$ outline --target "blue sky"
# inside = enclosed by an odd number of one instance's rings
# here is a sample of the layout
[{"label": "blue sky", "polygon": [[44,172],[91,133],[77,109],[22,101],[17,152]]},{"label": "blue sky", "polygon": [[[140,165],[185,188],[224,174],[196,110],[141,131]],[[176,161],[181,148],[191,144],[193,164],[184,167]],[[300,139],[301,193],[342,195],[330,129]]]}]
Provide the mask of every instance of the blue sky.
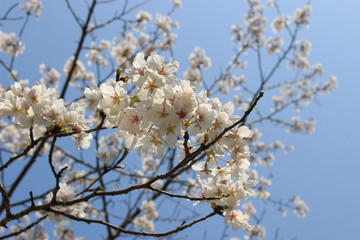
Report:
[{"label": "blue sky", "polygon": [[[356,42],[360,40],[359,17],[360,2],[353,0],[341,1],[333,0],[311,2],[313,8],[310,28],[301,32],[301,36],[311,41],[312,49],[309,59],[311,63],[323,62],[326,76],[333,73],[338,78],[339,86],[333,93],[325,97],[321,97],[319,103],[314,103],[302,112],[301,116],[314,118],[317,124],[315,133],[310,136],[286,133],[283,129],[269,126],[263,130],[264,139],[271,141],[278,139],[287,144],[295,146],[295,150],[288,155],[280,154],[276,155],[275,165],[270,171],[274,174],[273,183],[269,190],[274,198],[285,199],[293,194],[298,194],[304,199],[310,208],[310,214],[304,219],[297,219],[290,211],[287,218],[281,218],[272,205],[268,204],[263,224],[267,230],[267,239],[274,239],[275,231],[279,228],[279,237],[290,239],[359,239],[360,213],[359,201],[360,197],[360,166],[359,127],[360,117],[359,110],[360,98],[358,93],[360,86],[360,45]],[[221,68],[226,66],[232,54],[232,44],[230,40],[230,28],[232,24],[241,23],[244,12],[244,1],[239,0],[213,1],[199,0],[197,1],[184,1],[183,8],[174,13],[173,19],[180,22],[180,29],[176,32],[179,36],[175,53],[175,59],[180,62],[180,73],[186,69],[189,54],[198,46],[206,50],[207,55],[212,59],[212,68],[204,74],[211,79],[218,75]],[[24,56],[20,56],[16,64],[22,77],[37,81],[40,77],[38,66],[44,62],[62,71],[64,63],[75,50],[74,44],[80,33],[69,13],[60,13],[65,7],[64,1],[50,2],[46,0],[40,22],[32,18],[23,36],[27,47]],[[217,239],[222,233],[222,220],[218,218],[202,224],[198,228],[182,233],[190,239],[201,237],[207,231],[208,239]],[[160,12],[165,14],[171,5],[165,0],[149,2],[144,8],[153,13]],[[283,1],[278,1],[283,11],[292,14],[296,7],[303,7],[306,1]],[[4,31],[17,31],[14,25],[10,24],[0,28]],[[234,233],[229,229],[227,232],[230,237],[242,237],[242,232]],[[119,31],[115,28],[110,32],[104,32],[104,36],[116,35]],[[0,74],[7,77],[1,68]],[[288,117],[295,114],[290,111]],[[256,73],[252,77],[256,80]]]}]

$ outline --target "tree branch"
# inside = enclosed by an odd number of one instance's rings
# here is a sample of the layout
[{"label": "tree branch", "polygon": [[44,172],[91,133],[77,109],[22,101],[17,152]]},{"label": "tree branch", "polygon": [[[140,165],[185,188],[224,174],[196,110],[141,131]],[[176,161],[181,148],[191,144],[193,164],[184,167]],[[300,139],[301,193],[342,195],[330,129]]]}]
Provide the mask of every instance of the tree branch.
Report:
[{"label": "tree branch", "polygon": [[126,230],[124,228],[116,226],[107,222],[99,220],[89,219],[84,218],[76,217],[72,215],[49,208],[48,211],[51,212],[65,216],[73,220],[75,220],[81,222],[85,222],[89,224],[94,223],[95,223],[107,226],[113,229],[122,233],[135,235],[142,236],[146,236],[161,237],[168,236],[177,232],[179,232],[194,225],[195,224],[203,221],[219,213],[215,211],[211,213],[188,224],[184,224],[179,226],[175,229],[171,230],[167,232],[157,233],[140,232],[136,231]]},{"label": "tree branch", "polygon": [[91,7],[89,9],[88,15],[85,23],[82,27],[82,32],[75,55],[74,54],[74,59],[71,67],[64,85],[61,93],[60,98],[62,98],[64,99],[68,86],[72,78],[72,76],[77,65],[77,61],[79,57],[84,41],[87,35],[87,29],[92,15],[96,4],[96,0],[93,0]]}]

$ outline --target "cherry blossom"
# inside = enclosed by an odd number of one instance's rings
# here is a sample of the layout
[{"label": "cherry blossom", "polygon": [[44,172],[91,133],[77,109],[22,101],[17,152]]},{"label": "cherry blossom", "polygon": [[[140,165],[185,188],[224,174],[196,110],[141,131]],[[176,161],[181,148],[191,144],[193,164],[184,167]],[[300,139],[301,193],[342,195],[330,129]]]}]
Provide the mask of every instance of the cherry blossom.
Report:
[{"label": "cherry blossom", "polygon": [[[295,215],[303,219],[310,209],[300,197],[294,196],[285,203],[275,200],[270,188],[273,179],[256,170],[258,166],[271,167],[276,159],[275,151],[290,152],[293,148],[275,139],[271,142],[262,141],[261,123],[269,122],[293,132],[314,133],[315,121],[311,119],[302,120],[298,112],[322,95],[332,92],[338,85],[336,77],[332,75],[323,84],[317,81],[324,73],[322,64],[310,62],[311,43],[297,35],[303,27],[309,27],[311,6],[297,9],[292,17],[281,13],[278,4],[268,0],[269,10],[258,0],[246,0],[248,7],[241,23],[236,23],[230,28],[234,54],[211,83],[206,72],[217,58],[210,58],[202,48],[196,47],[189,57],[185,72],[181,73],[173,52],[177,37],[173,31],[181,25],[172,18],[172,13],[182,7],[182,0],[171,0],[171,10],[167,13],[154,14],[135,8],[125,8],[106,20],[97,16],[96,0],[88,4],[89,21],[84,21],[68,3],[68,7],[82,30],[77,52],[65,61],[62,75],[54,68],[44,63],[39,65],[39,82],[20,79],[15,61],[25,50],[22,34],[0,32],[0,52],[9,55],[9,63],[1,59],[1,65],[8,72],[11,83],[6,86],[0,85],[0,141],[5,157],[0,166],[1,171],[21,164],[21,158],[26,159],[23,171],[27,174],[33,163],[45,164],[52,176],[52,184],[42,193],[31,191],[22,203],[11,195],[24,177],[20,171],[13,186],[0,184],[3,201],[0,232],[8,232],[25,239],[47,239],[49,231],[40,222],[45,219],[55,222],[53,235],[57,238],[76,239],[71,220],[106,226],[109,238],[116,238],[123,234],[163,237],[183,230],[212,216],[224,218],[224,223],[236,231],[240,229],[247,231],[246,239],[265,237],[265,230],[256,219],[257,211],[254,198],[277,205],[282,216],[291,208]],[[169,198],[176,207],[183,206],[181,200],[189,201],[193,216],[181,215],[168,217],[170,221],[179,222],[173,229],[163,233],[155,233],[155,225],[164,219],[160,207],[167,206]],[[37,0],[28,0],[19,6],[26,20],[32,15],[39,19],[43,4]],[[100,39],[99,31],[112,23],[119,27],[112,31],[120,34],[110,40]],[[275,94],[268,97],[270,108],[257,104],[265,92]],[[296,116],[288,119],[278,116],[289,107],[297,112]],[[211,213],[201,218],[196,217],[199,203]],[[258,80],[246,73],[253,66],[257,66]],[[275,11],[276,15],[271,22],[266,17],[267,10]],[[31,225],[33,216],[37,219],[36,227],[20,232]],[[291,73],[278,77],[273,73],[285,70]],[[267,59],[274,61],[270,66],[262,63]],[[72,149],[65,140],[74,139]],[[121,203],[120,212],[112,211]],[[63,98],[66,90],[71,98]],[[34,199],[43,199],[36,206]],[[257,64],[247,63],[257,58]],[[272,36],[266,36],[272,27]],[[103,1],[104,6],[113,1]],[[70,151],[75,147],[79,151]]]}]

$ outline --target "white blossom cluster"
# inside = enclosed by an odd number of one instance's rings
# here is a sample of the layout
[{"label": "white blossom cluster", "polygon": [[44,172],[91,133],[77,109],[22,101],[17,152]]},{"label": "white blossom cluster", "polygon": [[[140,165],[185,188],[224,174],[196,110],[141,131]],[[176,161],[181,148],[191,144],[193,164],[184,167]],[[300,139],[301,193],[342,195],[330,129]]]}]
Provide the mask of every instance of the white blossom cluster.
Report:
[{"label": "white blossom cluster", "polygon": [[158,216],[158,212],[156,210],[156,205],[154,201],[150,200],[148,201],[143,201],[141,207],[140,205],[140,210],[145,213],[144,214],[135,218],[133,221],[136,227],[139,227],[146,230],[150,232],[153,232],[154,230],[154,221],[157,217]]},{"label": "white blossom cluster", "polygon": [[[82,61],[78,60],[77,60],[75,64],[75,66],[71,76],[71,80],[70,84],[75,87],[79,89],[81,85],[75,83],[75,81],[79,81],[84,82],[94,81],[95,77],[93,72],[87,72],[85,67]],[[69,76],[74,60],[74,56],[71,57],[71,58],[67,60],[64,66],[63,71],[64,76],[67,77]],[[90,56],[92,52],[90,52],[90,54],[86,57],[90,58],[92,56]],[[104,62],[101,63],[104,65]]]},{"label": "white blossom cluster", "polygon": [[271,26],[272,28],[274,33],[278,34],[282,32],[283,31],[285,27],[289,25],[289,22],[290,16],[287,16],[281,15],[277,17],[272,21]]},{"label": "white blossom cluster", "polygon": [[294,210],[294,213],[300,218],[304,218],[309,211],[310,211],[309,208],[303,200],[301,200],[299,196],[294,196],[289,200],[292,202],[296,204],[296,206]]},{"label": "white blossom cluster", "polygon": [[262,13],[263,11],[264,6],[260,4],[260,1],[254,0],[247,0],[249,4],[249,9],[245,16],[244,17],[244,21],[246,25],[245,35],[249,36],[248,37],[246,45],[248,45],[255,49],[262,47],[265,43],[265,40],[263,34],[265,31],[265,26],[268,22],[267,18],[264,17]]},{"label": "white blossom cluster", "polygon": [[41,64],[39,67],[39,71],[43,76],[40,80],[41,83],[46,85],[46,87],[50,87],[57,88],[59,84],[59,80],[61,76],[61,75],[55,68],[51,68],[45,65],[46,64]]},{"label": "white blossom cluster", "polygon": [[152,15],[145,11],[141,10],[137,13],[136,18],[136,31],[141,32],[145,30],[145,24],[152,20]]},{"label": "white blossom cluster", "polygon": [[[90,88],[85,89],[85,107],[96,106],[104,111],[111,126],[116,126],[120,136],[124,138],[125,148],[138,148],[138,154],[146,156],[154,153],[154,158],[161,158],[165,156],[165,151],[167,147],[173,148],[177,146],[183,150],[179,152],[179,160],[185,159],[185,152],[181,139],[186,131],[202,142],[210,141],[216,137],[227,127],[240,118],[233,115],[234,106],[231,102],[224,105],[217,99],[209,99],[204,90],[197,94],[194,88],[190,86],[190,82],[177,79],[174,74],[178,67],[178,63],[173,61],[165,63],[161,56],[154,54],[144,60],[144,53],[139,53],[133,63],[134,69],[125,70],[129,82],[104,83],[98,88],[94,85]],[[251,188],[252,181],[248,181],[249,151],[247,144],[252,133],[246,126],[235,128],[215,144],[208,153],[208,158],[205,162],[195,164],[193,168],[199,172],[200,180],[202,186],[204,197],[214,197],[220,199],[208,201],[225,209],[226,224],[230,222],[234,229],[249,228],[246,215],[241,214],[239,210],[235,210],[241,201],[253,194]],[[110,163],[112,157],[118,155],[118,150],[113,147],[102,145],[95,154],[105,163]],[[227,160],[228,166],[221,168],[217,161],[225,156],[230,156],[231,160]],[[135,84],[138,89],[129,97],[127,88],[129,83]],[[195,150],[188,141],[190,151]]]},{"label": "white blossom cluster", "polygon": [[[250,230],[250,225],[248,224],[249,216],[237,209],[240,205],[240,202],[255,194],[253,190],[256,184],[256,181],[250,180],[248,175],[250,163],[249,159],[250,153],[248,145],[248,141],[251,137],[251,132],[247,127],[243,126],[239,128],[235,128],[221,139],[208,154],[207,160],[204,162],[197,163],[192,166],[193,169],[199,172],[198,175],[199,181],[202,187],[202,197],[209,198],[217,198],[213,200],[204,200],[210,203],[214,207],[220,207],[224,210],[225,224],[227,225],[230,223],[233,230],[241,229]],[[222,157],[226,155],[226,151],[230,156],[230,160],[225,160],[227,166],[221,167],[218,161],[222,160]]]},{"label": "white blossom cluster", "polygon": [[39,19],[41,14],[42,8],[42,2],[41,2],[38,0],[24,0],[24,3],[19,6],[19,9],[25,11],[28,15],[32,15]]},{"label": "white blossom cluster", "polygon": [[0,51],[14,57],[18,56],[18,55],[23,53],[25,49],[25,47],[19,37],[18,36],[17,38],[15,33],[5,33],[0,30]]},{"label": "white blossom cluster", "polygon": [[182,0],[170,0],[174,5],[175,8],[181,8],[182,6]]},{"label": "white blossom cluster", "polygon": [[246,79],[244,75],[237,76],[235,75],[229,74],[225,72],[221,75],[223,76],[223,81],[219,81],[217,85],[218,88],[221,93],[225,95],[231,91],[236,91],[240,90],[242,85],[246,82]]},{"label": "white blossom cluster", "polygon": [[63,100],[57,97],[57,90],[54,88],[48,88],[43,84],[35,84],[32,88],[24,87],[18,82],[17,82],[10,86],[10,90],[6,91],[0,103],[0,117],[11,117],[14,123],[21,125],[24,128],[29,128],[35,126],[45,126],[49,132],[53,133],[68,132],[74,131],[80,133],[73,136],[76,146],[79,150],[82,148],[89,148],[92,137],[91,133],[82,132],[90,126],[90,121],[85,118],[85,112],[83,108],[74,102],[70,106],[66,106]]},{"label": "white blossom cluster", "polygon": [[131,33],[129,33],[124,36],[124,39],[120,41],[115,38],[113,39],[112,44],[111,55],[116,61],[119,66],[123,66],[125,68],[129,68],[130,66],[127,59],[131,59],[139,43],[138,39]]},{"label": "white blossom cluster", "polygon": [[88,65],[91,66],[94,64],[96,64],[102,66],[106,69],[108,66],[108,62],[106,59],[107,53],[110,49],[111,48],[111,44],[110,41],[105,40],[101,40],[98,47],[93,41],[91,44],[90,49],[86,54],[85,56],[88,60],[89,58]]},{"label": "white blossom cluster", "polygon": [[292,82],[284,83],[282,84],[280,90],[281,96],[273,96],[272,99],[274,103],[275,107],[274,112],[284,107],[290,103],[294,106],[297,111],[301,109],[303,105],[308,105],[317,98],[317,95],[326,95],[332,92],[336,88],[338,87],[338,82],[336,77],[332,75],[329,76],[329,80],[322,84],[314,83],[314,75],[322,75],[322,68],[318,64],[312,67],[312,72],[303,76],[303,78],[291,83]]},{"label": "white blossom cluster", "polygon": [[[129,78],[129,82],[126,83],[122,81],[104,83],[98,88],[94,85],[90,88],[85,89],[86,100],[84,103],[89,110],[89,106],[96,106],[100,108],[105,112],[108,122],[117,127],[118,134],[123,137],[125,141],[125,147],[130,148],[138,148],[138,152],[147,155],[154,153],[155,158],[162,158],[165,153],[165,147],[175,147],[178,143],[178,138],[182,137],[187,129],[191,135],[203,134],[209,134],[209,128],[214,127],[210,134],[214,136],[232,123],[234,118],[231,115],[234,109],[233,105],[229,103],[224,106],[216,99],[209,99],[204,90],[198,94],[188,81],[179,81],[174,74],[178,67],[178,62],[171,62],[165,63],[161,56],[154,54],[149,57],[145,61],[143,53],[139,53],[134,60],[134,69],[125,70],[126,74]],[[130,96],[127,92],[129,83],[135,84],[137,87],[137,91]]]},{"label": "white blossom cluster", "polygon": [[[70,223],[69,221],[63,221],[55,223],[57,224],[53,232],[54,237],[58,238],[56,239],[69,240],[85,240],[85,238],[81,237],[76,237],[75,232],[73,228],[71,228]],[[47,239],[49,239],[48,237]]]},{"label": "white blossom cluster", "polygon": [[310,23],[310,18],[309,20],[311,9],[312,11],[312,7],[308,5],[305,6],[305,7],[301,9],[297,9],[295,13],[294,14],[294,20],[293,20],[295,24],[300,25],[306,25],[304,26],[308,28]]},{"label": "white blossom cluster", "polygon": [[190,64],[189,69],[184,72],[184,78],[190,81],[193,86],[198,86],[202,85],[202,74],[200,70],[201,69],[208,69],[211,65],[211,60],[206,54],[205,50],[202,49],[198,47],[195,47],[194,51],[195,52],[190,54],[189,59]]},{"label": "white blossom cluster", "polygon": [[283,39],[278,37],[270,37],[267,41],[267,53],[271,55],[276,53],[280,51],[280,47],[283,43]]},{"label": "white blossom cluster", "polygon": [[[260,140],[261,136],[262,136],[261,132],[257,129],[253,129],[252,132],[252,139],[251,148],[252,150],[250,158],[252,166],[256,166],[260,165],[269,167],[273,165],[274,161],[275,158],[273,153],[278,150],[280,150],[286,153],[292,152],[293,148],[292,146],[286,146],[281,142],[277,139],[274,143],[268,144]],[[257,171],[255,169],[251,171],[253,172]],[[253,178],[257,180],[257,177]]]},{"label": "white blossom cluster", "polygon": [[104,136],[100,139],[98,144],[99,146],[97,150],[95,150],[96,156],[98,158],[106,165],[112,162],[118,155],[121,149],[122,141],[122,139],[118,137],[116,133],[112,134],[110,134],[104,137]]},{"label": "white blossom cluster", "polygon": [[[178,35],[174,33],[170,32],[175,28],[176,29],[180,28],[180,26],[178,22],[174,21],[169,17],[171,16],[165,16],[157,13],[156,18],[156,26],[159,31],[162,32],[163,36],[166,36],[166,38],[159,39],[158,42],[159,47],[163,50],[168,50],[172,49],[175,45],[175,40],[177,39]],[[180,1],[176,1],[178,2],[174,2],[174,6],[176,7]]]},{"label": "white blossom cluster", "polygon": [[[80,202],[76,204],[69,206],[61,206],[61,202],[71,201],[72,200],[76,199],[75,194],[75,190],[72,186],[68,185],[65,183],[60,183],[59,186],[60,188],[57,192],[56,197],[56,201],[60,204],[51,207],[53,210],[66,213],[80,218],[84,218],[86,215],[84,209],[90,206],[88,204],[84,202]],[[48,212],[48,219],[51,221],[61,222],[63,220],[64,216],[60,214],[52,212]],[[44,202],[46,204],[48,204],[52,202],[53,198],[53,192],[49,192]],[[41,216],[41,213],[38,213],[38,217]]]},{"label": "white blossom cluster", "polygon": [[174,28],[179,28],[179,23],[175,21],[174,21],[168,16],[163,15],[159,14],[156,15],[156,20],[157,28],[165,35],[169,34],[173,27]]}]

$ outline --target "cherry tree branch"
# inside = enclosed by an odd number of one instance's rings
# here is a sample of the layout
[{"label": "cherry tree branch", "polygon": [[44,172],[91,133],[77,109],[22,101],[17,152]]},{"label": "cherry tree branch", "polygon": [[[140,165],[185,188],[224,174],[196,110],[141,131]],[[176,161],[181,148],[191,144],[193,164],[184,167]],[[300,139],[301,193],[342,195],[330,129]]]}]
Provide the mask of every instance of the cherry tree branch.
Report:
[{"label": "cherry tree branch", "polygon": [[25,232],[29,230],[34,228],[34,226],[38,225],[40,222],[47,218],[47,215],[44,216],[38,219],[34,222],[30,224],[24,228],[6,235],[2,236],[0,236],[0,239],[4,239],[9,238],[11,237],[20,235],[20,234]]},{"label": "cherry tree branch", "polygon": [[83,24],[81,30],[82,32],[78,46],[76,51],[74,55],[73,63],[72,64],[65,82],[60,95],[60,98],[64,98],[69,84],[72,78],[72,76],[77,65],[77,61],[79,57],[83,44],[88,32],[87,31],[88,26],[96,4],[96,0],[93,0],[88,12],[88,15],[84,25]]},{"label": "cherry tree branch", "polygon": [[201,218],[195,220],[188,224],[183,224],[179,226],[175,229],[165,232],[159,233],[152,233],[135,231],[127,230],[121,227],[116,226],[107,222],[100,220],[89,219],[77,217],[66,213],[49,208],[48,211],[51,212],[62,215],[69,218],[70,219],[75,220],[81,222],[85,222],[89,224],[94,223],[95,223],[107,226],[119,232],[127,234],[142,236],[164,237],[181,231],[207,219],[214,216],[215,215],[220,213],[216,211],[214,211],[207,215]]}]

